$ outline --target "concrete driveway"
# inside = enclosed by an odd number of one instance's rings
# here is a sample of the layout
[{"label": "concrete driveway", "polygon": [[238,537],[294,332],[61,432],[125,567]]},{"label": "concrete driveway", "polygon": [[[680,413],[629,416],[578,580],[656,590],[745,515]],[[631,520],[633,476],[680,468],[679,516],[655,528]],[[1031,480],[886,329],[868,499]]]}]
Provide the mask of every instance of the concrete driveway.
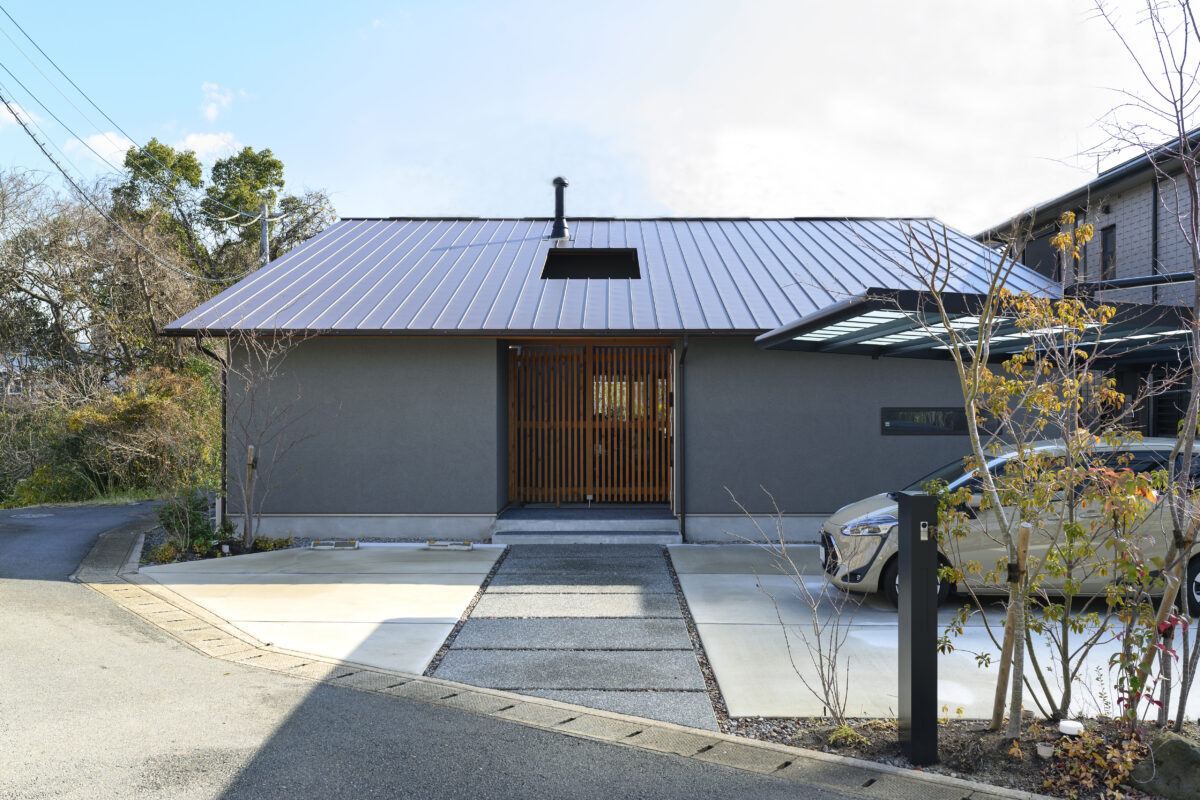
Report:
[{"label": "concrete driveway", "polygon": [[[840,791],[830,785],[860,787],[864,771],[838,765],[826,769],[817,785],[722,766],[714,757],[694,759],[569,735],[540,726],[289,675],[204,655],[89,587],[67,580],[104,530],[128,523],[150,526],[148,506],[0,511],[0,785],[1,799],[56,798],[67,800],[259,800],[266,798],[498,798],[561,797],[602,800],[627,796],[688,800],[701,796],[772,798],[880,797],[878,790]],[[866,771],[874,786],[909,787],[910,779]],[[964,794],[943,789],[944,800]]]},{"label": "concrete driveway", "polygon": [[259,640],[280,647],[361,664],[417,674],[422,673],[475,596],[504,547],[483,544],[470,551],[430,550],[419,544],[364,545],[355,551],[289,550],[141,568],[140,573],[156,583],[147,587],[163,595],[176,594],[216,614]]},{"label": "concrete driveway", "polygon": [[[513,549],[433,674],[440,677],[701,727],[716,726],[660,549],[526,545]],[[479,592],[504,547],[479,545],[472,551],[429,551],[418,545],[366,545],[356,552],[290,550],[142,569],[151,590],[191,601],[266,643],[291,650],[415,674],[423,673]],[[791,576],[781,573],[767,550],[751,545],[677,545],[667,549],[730,717],[825,716],[813,654],[841,602],[847,713],[857,716],[894,716],[897,712],[897,614],[880,596],[844,595],[824,585],[816,546],[790,546],[803,585],[821,600],[814,613]],[[998,652],[978,615],[954,641],[957,651],[938,656],[940,704],[971,718],[990,716],[995,668],[977,666],[974,652]],[[1111,713],[1102,700],[1114,682],[1106,663],[1118,644],[1111,640],[1095,649],[1074,692],[1076,710],[1084,714]],[[1001,612],[997,607],[988,618],[999,636]],[[948,604],[939,614],[944,627],[955,608]],[[1200,692],[1191,699],[1191,714],[1200,713]]]},{"label": "concrete driveway", "polygon": [[[788,550],[808,591],[820,600],[815,613],[792,578],[781,573],[767,550],[751,545],[677,545],[668,548],[708,658],[731,716],[823,716],[825,707],[808,687],[820,687],[810,643],[830,640],[834,627],[820,627],[835,617],[841,602],[845,637],[841,650],[848,668],[847,713],[853,716],[895,716],[898,710],[898,635],[896,610],[879,595],[844,595],[824,585],[816,545],[790,545]],[[966,718],[989,718],[996,677],[995,667],[978,667],[973,652],[997,652],[978,614],[954,640],[955,652],[938,656],[938,698],[951,717],[961,707]],[[1073,693],[1073,709],[1082,714],[1115,713],[1103,700],[1103,694],[1111,698],[1114,679],[1108,668],[1109,657],[1120,648],[1111,636],[1091,652]],[[938,613],[943,630],[962,599],[953,597]],[[998,607],[986,615],[997,636],[1001,635],[1002,610]],[[1191,694],[1189,716],[1200,714],[1200,693]],[[1044,665],[1051,664],[1048,646],[1038,647]]]}]

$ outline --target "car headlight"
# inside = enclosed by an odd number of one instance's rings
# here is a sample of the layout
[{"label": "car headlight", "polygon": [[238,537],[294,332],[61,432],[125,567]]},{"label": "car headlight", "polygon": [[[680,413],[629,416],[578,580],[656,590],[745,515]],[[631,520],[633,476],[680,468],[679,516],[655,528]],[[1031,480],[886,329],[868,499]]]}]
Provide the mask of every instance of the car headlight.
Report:
[{"label": "car headlight", "polygon": [[841,534],[855,536],[883,536],[888,534],[892,529],[898,525],[898,520],[895,516],[886,514],[868,516],[853,520],[841,528]]}]

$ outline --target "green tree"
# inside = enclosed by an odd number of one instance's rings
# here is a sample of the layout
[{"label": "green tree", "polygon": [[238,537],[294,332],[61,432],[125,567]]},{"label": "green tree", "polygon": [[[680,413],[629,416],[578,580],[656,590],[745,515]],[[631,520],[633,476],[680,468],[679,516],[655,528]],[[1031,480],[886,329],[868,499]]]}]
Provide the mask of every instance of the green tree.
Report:
[{"label": "green tree", "polygon": [[203,165],[192,150],[179,151],[153,138],[143,149],[131,148],[125,158],[126,177],[112,192],[113,203],[123,218],[154,226],[171,240],[190,272],[209,281],[214,289],[224,288],[261,264],[259,211],[262,201],[267,201],[273,221],[269,223],[272,259],[323,230],[337,218],[325,192],[310,190],[299,195],[284,195],[284,164],[267,147],[259,150],[249,147],[214,162],[206,181]]}]

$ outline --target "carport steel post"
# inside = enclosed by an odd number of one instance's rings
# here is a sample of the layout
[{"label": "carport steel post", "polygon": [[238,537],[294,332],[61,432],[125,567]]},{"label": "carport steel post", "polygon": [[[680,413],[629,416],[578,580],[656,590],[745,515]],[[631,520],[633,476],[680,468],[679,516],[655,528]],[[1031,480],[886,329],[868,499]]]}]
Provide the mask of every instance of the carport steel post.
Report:
[{"label": "carport steel post", "polygon": [[899,620],[898,633],[899,715],[898,728],[900,743],[905,754],[914,765],[932,764],[938,760],[937,741],[937,628],[938,571],[936,526],[937,522],[937,500],[935,496],[917,492],[899,492],[898,497],[898,538]]}]

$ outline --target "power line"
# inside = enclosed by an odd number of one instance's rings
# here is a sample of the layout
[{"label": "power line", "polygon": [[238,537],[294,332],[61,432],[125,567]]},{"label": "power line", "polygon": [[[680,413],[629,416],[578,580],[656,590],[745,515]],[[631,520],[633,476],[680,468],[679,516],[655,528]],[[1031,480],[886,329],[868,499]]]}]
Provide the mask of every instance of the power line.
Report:
[{"label": "power line", "polygon": [[[144,154],[180,181],[187,182],[169,167],[160,161],[142,146],[105,112],[78,86],[13,17],[1,3],[0,10],[37,50],[74,89],[122,135]],[[63,94],[28,55],[5,32],[5,36],[17,49],[42,75],[59,93]],[[242,211],[210,197],[208,199],[215,204],[222,207],[238,216],[250,217],[255,215]],[[103,135],[106,135],[95,123],[88,119],[89,123]],[[64,94],[64,96],[72,106],[79,110]],[[80,110],[80,114],[87,118]]]},{"label": "power line", "polygon": [[28,88],[4,63],[0,61],[0,68],[6,73],[25,91],[27,95],[75,139],[90,151],[94,155],[114,171],[121,171],[69,127]]},{"label": "power line", "polygon": [[53,89],[77,112],[115,148],[120,148],[120,143],[116,142],[63,92],[25,51],[20,46],[2,26],[0,32],[13,46],[34,68]]},{"label": "power line", "polygon": [[206,283],[217,284],[229,283],[250,274],[253,270],[248,270],[240,275],[219,279],[203,277],[179,269],[169,264],[129,233],[104,210],[90,195],[86,193],[73,177],[57,160],[29,127],[22,116],[17,113],[7,96],[8,90],[0,85],[0,101],[30,138],[63,176],[79,196],[127,239],[165,269],[188,279]]}]

